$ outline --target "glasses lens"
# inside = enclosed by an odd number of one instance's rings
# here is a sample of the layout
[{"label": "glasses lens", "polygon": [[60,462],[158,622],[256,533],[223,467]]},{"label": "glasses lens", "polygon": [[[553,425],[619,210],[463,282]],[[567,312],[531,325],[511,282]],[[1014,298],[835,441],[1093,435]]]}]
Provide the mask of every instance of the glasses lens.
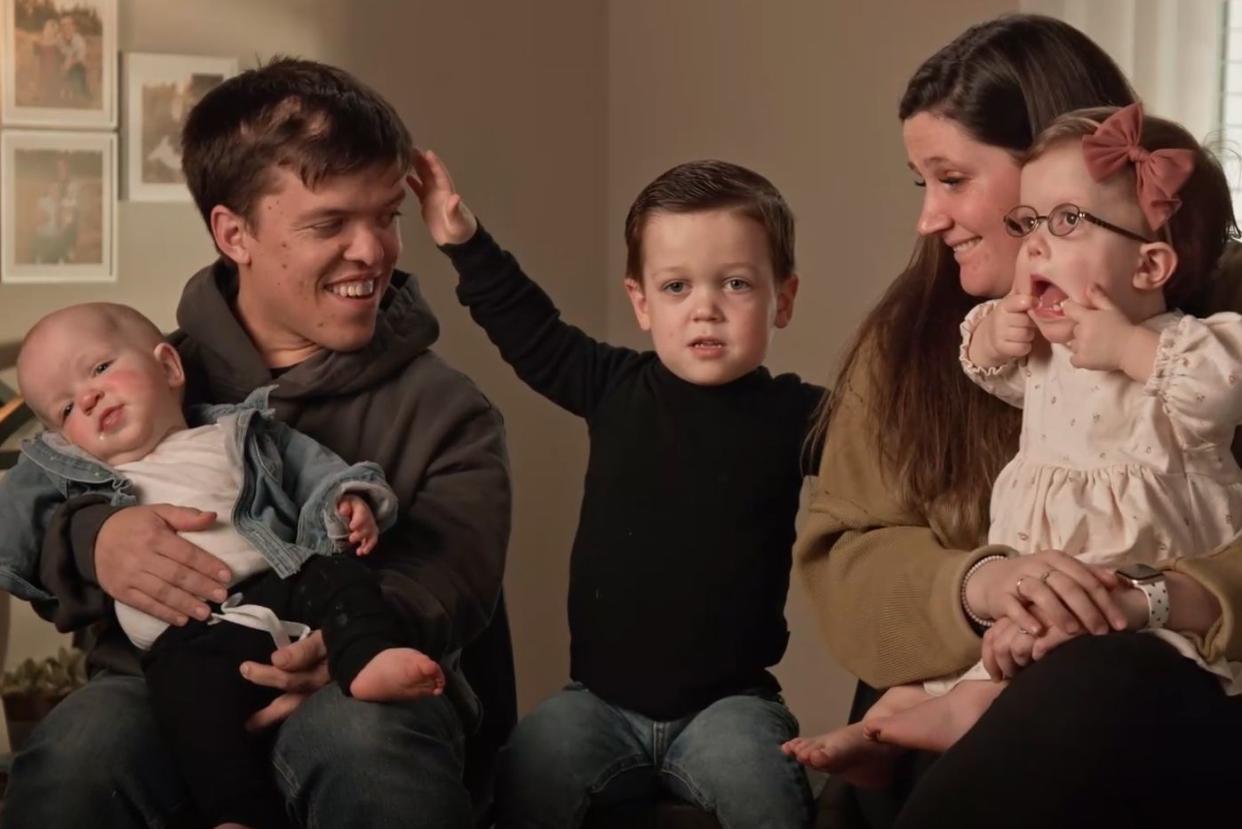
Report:
[{"label": "glasses lens", "polygon": [[1081,212],[1076,205],[1066,204],[1055,207],[1049,216],[1049,230],[1053,235],[1061,237],[1066,236],[1074,231],[1081,221]]},{"label": "glasses lens", "polygon": [[1030,234],[1038,224],[1038,217],[1034,209],[1026,206],[1018,206],[1013,209],[1005,216],[1003,220],[1006,231],[1012,236],[1021,238]]}]

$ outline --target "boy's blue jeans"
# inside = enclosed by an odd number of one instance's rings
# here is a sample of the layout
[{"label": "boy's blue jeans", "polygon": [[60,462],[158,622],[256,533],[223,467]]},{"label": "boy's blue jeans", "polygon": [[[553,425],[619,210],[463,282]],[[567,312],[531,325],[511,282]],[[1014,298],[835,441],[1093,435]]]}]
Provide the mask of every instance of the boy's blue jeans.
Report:
[{"label": "boy's blue jeans", "polygon": [[657,721],[605,702],[576,682],[545,701],[519,723],[500,758],[497,825],[502,829],[536,827],[571,829],[580,826],[591,805],[655,797],[660,788],[713,814],[725,829],[801,829],[811,822],[812,797],[803,767],[781,752],[781,744],[799,733],[796,719],[780,699],[756,695],[737,695],[724,698],[696,713],[674,721]]},{"label": "boy's blue jeans", "polygon": [[[345,696],[334,683],[311,695],[278,730],[272,752],[274,778],[285,798],[294,824],[309,829],[346,829],[350,827],[454,828],[471,826],[471,803],[462,779],[464,736],[458,715],[443,696],[402,703],[367,703]],[[176,816],[188,806],[188,790],[177,774],[175,762],[158,735],[143,677],[104,673],[62,702],[38,727],[15,759],[0,821],[3,827],[79,827],[164,829],[180,825]]]}]

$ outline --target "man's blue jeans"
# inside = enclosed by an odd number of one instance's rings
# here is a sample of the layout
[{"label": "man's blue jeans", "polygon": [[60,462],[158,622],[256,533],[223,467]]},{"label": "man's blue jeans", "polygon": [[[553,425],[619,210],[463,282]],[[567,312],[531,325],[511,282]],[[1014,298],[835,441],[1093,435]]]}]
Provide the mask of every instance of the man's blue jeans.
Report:
[{"label": "man's blue jeans", "polygon": [[[471,827],[471,803],[462,779],[464,740],[462,725],[450,703],[442,696],[405,703],[367,703],[345,696],[334,683],[311,695],[278,730],[272,754],[274,781],[284,795],[293,823],[306,829],[345,829],[349,827]],[[102,674],[66,699],[40,724],[14,762],[0,823],[9,829],[32,827],[160,828],[178,826],[177,816],[189,809],[187,790],[168,751],[159,737],[142,677]]]},{"label": "man's blue jeans", "polygon": [[755,695],[728,696],[692,715],[673,721],[656,721],[605,702],[577,683],[571,685],[542,703],[519,723],[501,756],[498,796],[498,827],[568,829],[580,826],[590,806],[640,798],[655,798],[660,788],[713,814],[725,829],[800,829],[810,824],[812,799],[804,768],[781,752],[781,744],[799,733],[795,717],[779,699]]}]

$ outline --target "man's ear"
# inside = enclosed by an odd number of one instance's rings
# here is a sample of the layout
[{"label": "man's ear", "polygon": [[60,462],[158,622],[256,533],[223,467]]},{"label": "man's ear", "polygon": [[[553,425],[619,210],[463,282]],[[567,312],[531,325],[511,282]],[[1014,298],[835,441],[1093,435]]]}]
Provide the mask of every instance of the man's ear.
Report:
[{"label": "man's ear", "polygon": [[252,239],[247,221],[224,205],[215,205],[210,215],[210,228],[216,247],[226,256],[239,265],[249,265],[251,259],[249,246]]},{"label": "man's ear", "polygon": [[625,287],[631,303],[638,324],[643,331],[651,331],[651,323],[648,308],[647,298],[642,283],[638,280],[627,276],[624,281]]},{"label": "man's ear", "polygon": [[182,361],[175,347],[165,341],[156,346],[153,353],[155,358],[163,370],[171,389],[181,389],[185,384],[185,376]]},{"label": "man's ear", "polygon": [[1139,263],[1133,277],[1133,286],[1140,291],[1150,291],[1161,290],[1176,271],[1178,256],[1172,246],[1164,242],[1144,243],[1139,250]]},{"label": "man's ear", "polygon": [[777,306],[774,325],[778,329],[786,327],[792,319],[794,304],[799,286],[799,278],[796,273],[792,273],[782,282],[777,285],[776,292]]}]

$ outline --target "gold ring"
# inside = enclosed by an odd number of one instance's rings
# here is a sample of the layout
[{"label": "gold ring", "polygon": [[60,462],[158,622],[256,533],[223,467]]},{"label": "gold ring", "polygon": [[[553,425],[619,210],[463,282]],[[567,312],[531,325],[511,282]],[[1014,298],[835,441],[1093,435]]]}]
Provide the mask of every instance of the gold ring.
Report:
[{"label": "gold ring", "polygon": [[1015,592],[1016,596],[1020,598],[1024,598],[1021,591],[1021,585],[1027,576],[1024,575],[1019,577],[1016,581],[1015,586]]}]

